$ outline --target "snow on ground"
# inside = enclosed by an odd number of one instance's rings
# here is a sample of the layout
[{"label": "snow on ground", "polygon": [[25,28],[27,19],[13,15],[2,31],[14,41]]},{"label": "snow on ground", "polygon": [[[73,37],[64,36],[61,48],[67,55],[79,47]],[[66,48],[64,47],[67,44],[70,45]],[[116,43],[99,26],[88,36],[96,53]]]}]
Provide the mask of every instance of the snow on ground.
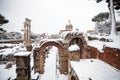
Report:
[{"label": "snow on ground", "polygon": [[54,48],[50,50],[50,54],[48,54],[48,58],[46,58],[45,63],[45,68],[44,66],[45,71],[43,75],[42,75],[40,80],[56,80],[56,52],[55,48]]},{"label": "snow on ground", "polygon": [[111,66],[104,62],[98,59],[82,59],[78,62],[73,61],[69,62],[71,63],[71,65],[75,71],[77,75],[80,80],[120,80],[120,71]]},{"label": "snow on ground", "polygon": [[15,64],[11,66],[13,67],[6,69],[5,70],[6,65],[4,64],[0,64],[0,80],[8,80],[8,79],[12,80],[16,78],[16,65]]}]

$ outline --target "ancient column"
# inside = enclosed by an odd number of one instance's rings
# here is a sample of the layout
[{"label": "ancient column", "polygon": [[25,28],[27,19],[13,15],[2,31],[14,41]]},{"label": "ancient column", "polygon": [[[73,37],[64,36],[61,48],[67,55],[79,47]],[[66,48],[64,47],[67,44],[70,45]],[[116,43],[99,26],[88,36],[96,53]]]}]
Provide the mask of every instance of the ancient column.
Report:
[{"label": "ancient column", "polygon": [[25,18],[24,27],[24,39],[23,43],[24,43],[27,49],[27,51],[31,51],[32,50],[31,41],[30,34],[31,36],[31,20],[27,18]]}]

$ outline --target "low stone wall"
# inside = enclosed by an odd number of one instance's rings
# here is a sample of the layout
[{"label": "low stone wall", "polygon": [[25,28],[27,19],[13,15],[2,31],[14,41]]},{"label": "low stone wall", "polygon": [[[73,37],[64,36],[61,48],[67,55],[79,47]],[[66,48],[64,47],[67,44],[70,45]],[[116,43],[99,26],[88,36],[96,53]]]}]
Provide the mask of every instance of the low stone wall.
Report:
[{"label": "low stone wall", "polygon": [[8,54],[10,55],[0,55],[0,61],[15,61],[16,60],[13,54]]},{"label": "low stone wall", "polygon": [[14,44],[18,44],[23,42],[22,38],[21,40],[1,40],[0,43],[9,43]]},{"label": "low stone wall", "polygon": [[86,55],[86,58],[95,58],[93,59],[98,58],[103,61],[118,69],[120,70],[120,49],[113,48],[107,47],[105,47],[103,52],[101,52],[98,50],[96,50],[98,49],[90,46],[88,46],[86,50],[87,50],[87,54],[89,55]]},{"label": "low stone wall", "polygon": [[90,58],[91,60],[91,58],[95,59],[98,58],[100,53],[97,49],[98,48],[95,48],[91,46],[87,46],[87,50],[86,48],[87,52],[86,50],[87,53],[86,58]]},{"label": "low stone wall", "polygon": [[102,53],[99,55],[99,59],[100,59],[107,63],[120,70],[120,49],[113,48],[107,47],[104,48],[104,53]]}]

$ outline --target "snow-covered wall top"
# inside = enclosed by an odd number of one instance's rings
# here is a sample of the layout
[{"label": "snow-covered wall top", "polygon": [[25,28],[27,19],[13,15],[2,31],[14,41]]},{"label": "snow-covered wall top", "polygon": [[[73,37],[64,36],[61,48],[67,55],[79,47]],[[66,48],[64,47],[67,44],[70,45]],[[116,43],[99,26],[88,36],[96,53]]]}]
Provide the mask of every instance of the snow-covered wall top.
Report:
[{"label": "snow-covered wall top", "polygon": [[77,75],[80,80],[119,80],[120,78],[120,71],[111,66],[104,62],[98,59],[81,59],[79,62],[73,61],[70,62],[73,69]]},{"label": "snow-covered wall top", "polygon": [[14,54],[14,56],[27,56],[31,54],[31,52],[26,51],[24,52],[19,52]]},{"label": "snow-covered wall top", "polygon": [[65,39],[68,34],[73,35],[79,35],[80,33],[80,35],[84,33],[82,32],[76,31],[72,30],[74,31],[66,31],[61,33],[61,38],[64,39]]},{"label": "snow-covered wall top", "polygon": [[52,41],[57,42],[63,41],[63,39],[42,39],[41,42],[48,42]]}]

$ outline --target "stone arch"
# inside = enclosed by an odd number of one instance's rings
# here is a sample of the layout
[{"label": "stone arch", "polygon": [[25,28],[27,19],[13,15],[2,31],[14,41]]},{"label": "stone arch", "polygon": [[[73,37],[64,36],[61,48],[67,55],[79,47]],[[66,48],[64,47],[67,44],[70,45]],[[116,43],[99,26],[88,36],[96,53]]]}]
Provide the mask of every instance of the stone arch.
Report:
[{"label": "stone arch", "polygon": [[65,54],[65,51],[63,46],[60,42],[54,41],[46,41],[48,42],[44,42],[40,45],[39,52],[39,59],[40,57],[39,64],[39,73],[44,73],[44,63],[45,59],[44,56],[44,52],[45,48],[49,46],[53,46],[57,47],[59,51],[58,50],[59,58],[59,67],[60,73],[63,73],[68,72],[68,56],[69,55]]},{"label": "stone arch", "polygon": [[79,55],[80,55],[80,59],[86,58],[84,57],[85,55],[85,51],[84,53],[86,42],[86,40],[85,40],[83,35],[77,35],[75,36],[76,35],[69,37],[68,46],[68,47],[73,44],[76,43],[77,43],[80,48]]},{"label": "stone arch", "polygon": [[41,55],[42,54],[43,54],[45,48],[49,46],[54,46],[61,50],[62,52],[59,54],[63,54],[64,52],[63,53],[64,49],[63,46],[60,42],[54,41],[45,41],[47,42],[43,42],[40,46],[40,50],[39,50]]},{"label": "stone arch", "polygon": [[71,45],[73,41],[77,41],[75,42],[78,43],[78,45],[83,45],[83,41],[84,42],[82,38],[83,37],[76,36],[71,38],[70,37],[69,43],[68,41],[69,45]]}]

